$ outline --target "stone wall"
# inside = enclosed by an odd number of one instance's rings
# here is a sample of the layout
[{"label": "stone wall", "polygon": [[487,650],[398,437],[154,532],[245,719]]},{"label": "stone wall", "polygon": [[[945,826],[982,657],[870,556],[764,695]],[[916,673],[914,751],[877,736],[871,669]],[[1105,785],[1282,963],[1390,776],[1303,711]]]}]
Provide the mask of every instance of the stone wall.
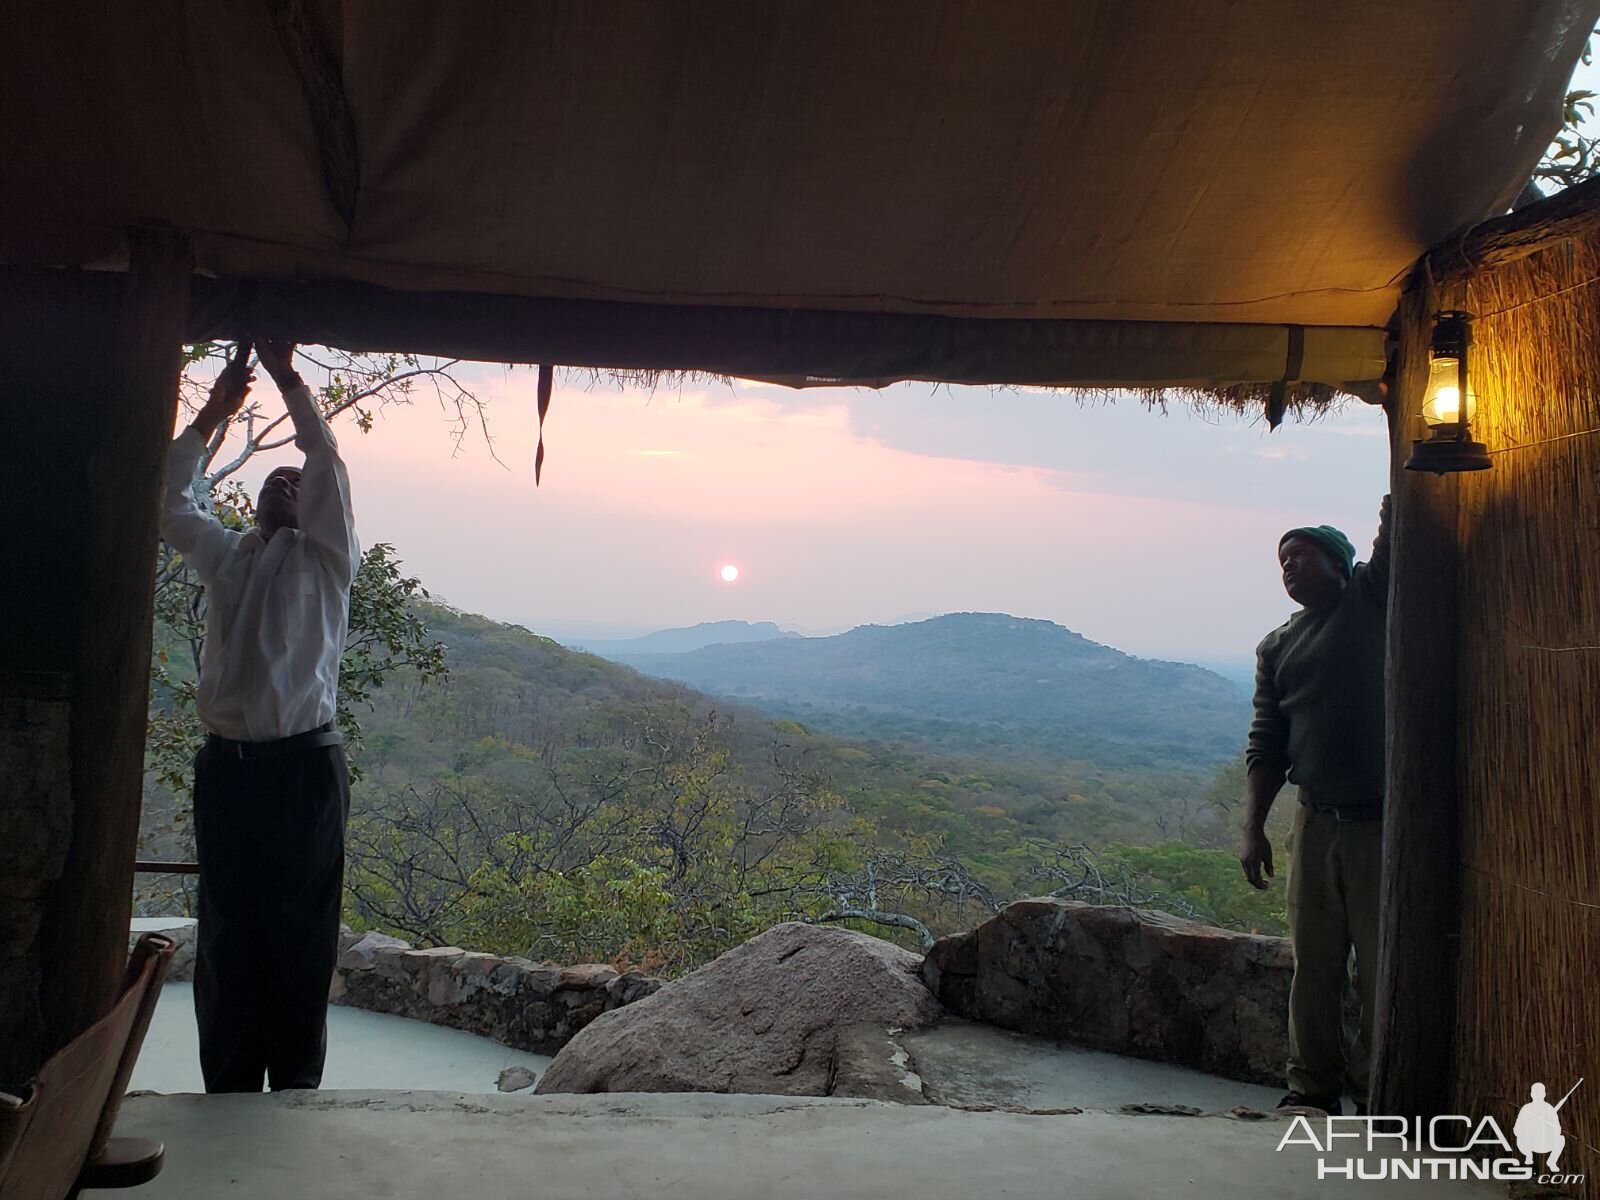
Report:
[{"label": "stone wall", "polygon": [[[1287,1055],[1287,1001],[1294,960],[1287,939],[1228,932],[1151,911],[1040,899],[1017,902],[977,929],[938,941],[921,965],[920,977],[949,1014],[1115,1053],[1165,1061],[1248,1082],[1279,1083]],[[386,935],[345,933],[331,994],[333,1002],[461,1029],[529,1052],[554,1054],[596,1017],[655,993],[664,981],[598,964],[559,966],[448,948],[418,948]],[[192,979],[194,926],[144,921],[141,928],[159,927],[179,942],[171,979]]]},{"label": "stone wall", "polygon": [[[345,933],[341,937],[341,952],[329,998],[335,1003],[406,1017],[489,1037],[513,1048],[552,1055],[595,1017],[654,993],[664,981],[635,972],[621,973],[602,963],[564,967],[467,951],[455,947],[418,949],[401,940],[377,933]],[[157,928],[179,943],[168,979],[181,981],[193,979],[194,923],[144,920],[132,934]]]},{"label": "stone wall", "polygon": [[594,1018],[656,992],[664,981],[635,972],[621,973],[604,964],[584,964],[564,967],[461,950],[453,947],[415,949],[397,939],[371,933],[349,941],[341,954],[331,996],[334,1002],[448,1026],[492,1038],[516,1049],[553,1054]]},{"label": "stone wall", "polygon": [[942,939],[928,952],[922,978],[949,1011],[969,1019],[1121,1054],[1157,1059],[1244,1081],[1281,1083],[1287,1055],[1287,1004],[1294,959],[1287,939],[1229,932],[1150,911],[1037,898],[1015,903],[974,931]]}]

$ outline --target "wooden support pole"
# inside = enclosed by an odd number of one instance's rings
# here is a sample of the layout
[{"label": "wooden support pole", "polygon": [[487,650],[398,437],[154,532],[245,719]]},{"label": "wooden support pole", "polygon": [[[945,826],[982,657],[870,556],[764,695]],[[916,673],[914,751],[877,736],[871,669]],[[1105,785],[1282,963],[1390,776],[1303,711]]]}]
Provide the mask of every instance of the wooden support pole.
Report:
[{"label": "wooden support pole", "polygon": [[126,274],[0,269],[0,435],[7,464],[0,474],[12,581],[0,599],[0,767],[0,853],[0,1083],[24,1080],[48,1054],[104,1014],[115,994],[125,965],[142,776],[152,615],[152,576],[166,447],[172,434],[191,266],[188,240],[172,230],[132,232]]},{"label": "wooden support pole", "polygon": [[1405,294],[1400,309],[1400,368],[1395,388],[1392,439],[1393,544],[1387,644],[1387,784],[1382,875],[1382,922],[1372,1090],[1374,1112],[1428,1116],[1450,1111],[1460,915],[1460,841],[1456,763],[1458,551],[1457,486],[1452,478],[1403,470],[1412,439],[1422,435],[1420,409],[1427,377],[1433,296],[1420,286]]}]

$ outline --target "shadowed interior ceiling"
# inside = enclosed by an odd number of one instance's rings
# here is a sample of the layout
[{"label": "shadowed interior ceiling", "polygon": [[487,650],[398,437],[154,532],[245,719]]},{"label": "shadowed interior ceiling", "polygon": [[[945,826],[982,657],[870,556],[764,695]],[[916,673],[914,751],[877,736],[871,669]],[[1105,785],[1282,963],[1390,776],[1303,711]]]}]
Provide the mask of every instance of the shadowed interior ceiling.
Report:
[{"label": "shadowed interior ceiling", "polygon": [[1203,386],[1285,378],[1337,383],[1382,373],[1382,336],[1405,272],[1427,247],[1508,206],[1559,123],[1564,85],[1600,10],[1600,0],[1236,0],[1120,0],[580,2],[378,0],[112,4],[12,0],[0,20],[8,55],[0,86],[0,260],[20,265],[120,267],[129,226],[165,223],[190,233],[201,275],[196,331],[219,334],[250,322],[319,342],[410,340],[410,347],[579,365],[726,369],[816,381],[925,377],[975,381]]}]

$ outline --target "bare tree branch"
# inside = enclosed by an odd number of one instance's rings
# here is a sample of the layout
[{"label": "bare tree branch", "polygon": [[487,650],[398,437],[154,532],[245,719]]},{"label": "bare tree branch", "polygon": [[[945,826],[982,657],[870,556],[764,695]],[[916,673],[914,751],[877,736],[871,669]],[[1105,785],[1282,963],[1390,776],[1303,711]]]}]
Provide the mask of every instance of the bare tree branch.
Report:
[{"label": "bare tree branch", "polygon": [[806,923],[819,924],[852,919],[911,930],[916,933],[924,949],[932,948],[936,940],[928,927],[914,917],[901,913],[859,908],[843,908],[832,910],[819,916],[805,918]]}]

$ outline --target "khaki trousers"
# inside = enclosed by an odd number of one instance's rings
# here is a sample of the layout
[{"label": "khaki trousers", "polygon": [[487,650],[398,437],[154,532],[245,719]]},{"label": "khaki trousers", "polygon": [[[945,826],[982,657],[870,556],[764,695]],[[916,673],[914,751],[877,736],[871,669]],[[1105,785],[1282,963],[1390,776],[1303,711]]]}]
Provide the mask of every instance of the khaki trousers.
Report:
[{"label": "khaki trousers", "polygon": [[[1315,1099],[1334,1099],[1348,1093],[1357,1103],[1367,1102],[1377,975],[1382,819],[1340,820],[1334,813],[1300,804],[1290,834],[1287,909],[1296,964],[1289,1001],[1289,1058],[1286,1081],[1290,1090]],[[1359,1029],[1349,1028],[1345,1018],[1346,986],[1352,987],[1360,1007]]]}]

